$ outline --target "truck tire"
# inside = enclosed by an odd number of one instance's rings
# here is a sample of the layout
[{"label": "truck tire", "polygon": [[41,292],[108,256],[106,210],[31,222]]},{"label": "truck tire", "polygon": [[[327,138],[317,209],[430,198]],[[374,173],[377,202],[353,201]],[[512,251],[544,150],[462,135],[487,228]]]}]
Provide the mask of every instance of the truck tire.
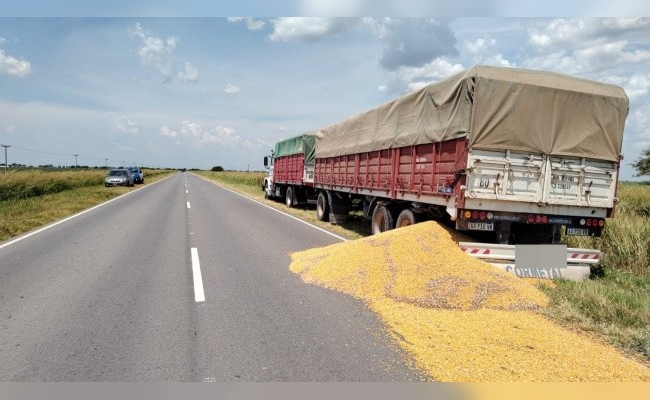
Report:
[{"label": "truck tire", "polygon": [[371,221],[372,235],[384,232],[390,230],[394,228],[393,217],[390,211],[386,205],[380,204],[376,206],[373,212]]},{"label": "truck tire", "polygon": [[413,225],[419,222],[419,221],[416,215],[412,210],[408,209],[403,209],[400,213],[397,218],[396,223],[396,228],[398,228]]},{"label": "truck tire", "polygon": [[318,221],[329,221],[329,203],[325,192],[321,191],[317,198],[316,210],[317,216]]},{"label": "truck tire", "polygon": [[292,187],[290,186],[288,186],[286,190],[286,194],[285,201],[287,207],[292,208],[293,208],[295,204],[294,197],[294,191]]}]

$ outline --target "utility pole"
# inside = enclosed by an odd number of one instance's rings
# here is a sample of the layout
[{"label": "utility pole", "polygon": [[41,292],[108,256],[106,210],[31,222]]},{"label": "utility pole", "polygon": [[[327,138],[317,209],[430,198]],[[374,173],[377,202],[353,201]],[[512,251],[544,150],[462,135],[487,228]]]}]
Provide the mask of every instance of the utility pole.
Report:
[{"label": "utility pole", "polygon": [[105,158],[106,165],[106,169],[108,169],[108,158]]},{"label": "utility pole", "polygon": [[78,154],[73,154],[75,157],[75,169],[79,168],[78,167],[77,164],[77,160]]},{"label": "utility pole", "polygon": [[10,147],[11,147],[11,145],[7,145],[1,144],[0,146],[4,148],[5,158],[5,174],[7,171],[7,148]]}]

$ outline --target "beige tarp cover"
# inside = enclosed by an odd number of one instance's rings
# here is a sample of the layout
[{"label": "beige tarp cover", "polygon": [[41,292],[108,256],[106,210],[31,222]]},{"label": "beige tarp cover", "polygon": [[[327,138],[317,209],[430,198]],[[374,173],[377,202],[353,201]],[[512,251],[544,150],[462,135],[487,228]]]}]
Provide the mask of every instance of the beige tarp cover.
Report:
[{"label": "beige tarp cover", "polygon": [[485,66],[476,66],[468,70],[325,128],[317,131],[316,154],[319,158],[443,141],[468,136],[470,148],[492,150],[509,150],[617,161],[621,150],[624,126],[628,111],[628,99],[623,89],[617,86],[576,78],[549,72]]}]

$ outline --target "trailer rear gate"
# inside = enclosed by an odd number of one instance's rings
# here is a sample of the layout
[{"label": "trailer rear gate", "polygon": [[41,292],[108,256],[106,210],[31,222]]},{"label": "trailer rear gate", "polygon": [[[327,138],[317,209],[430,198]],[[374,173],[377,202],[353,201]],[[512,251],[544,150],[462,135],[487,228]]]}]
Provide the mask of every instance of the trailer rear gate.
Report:
[{"label": "trailer rear gate", "polygon": [[278,183],[298,185],[303,185],[304,172],[305,168],[305,158],[303,153],[290,155],[276,158],[274,164],[274,182]]}]

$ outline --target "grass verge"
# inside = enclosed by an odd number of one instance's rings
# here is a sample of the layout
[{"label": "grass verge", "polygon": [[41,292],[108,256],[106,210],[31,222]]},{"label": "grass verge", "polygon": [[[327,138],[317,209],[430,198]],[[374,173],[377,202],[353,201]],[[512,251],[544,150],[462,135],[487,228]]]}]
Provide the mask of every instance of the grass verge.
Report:
[{"label": "grass verge", "polygon": [[637,276],[630,273],[612,269],[602,276],[585,282],[559,281],[552,288],[545,285],[539,288],[549,296],[550,304],[542,311],[546,316],[584,331],[596,334],[625,351],[639,355],[646,361],[650,361],[650,276]]},{"label": "grass verge", "polygon": [[[130,187],[104,187],[103,180],[106,172],[93,171],[89,174],[83,173],[77,174],[85,171],[63,172],[48,172],[36,174],[38,181],[30,181],[27,175],[22,176],[23,180],[16,181],[22,186],[38,187],[39,182],[52,182],[66,175],[69,184],[69,188],[51,193],[24,197],[22,195],[0,202],[0,241],[4,241],[19,235],[69,216],[93,206],[143,186],[141,185]],[[146,170],[146,185],[170,175],[173,171],[161,170]],[[94,182],[90,184],[75,182],[75,177],[84,182]],[[67,174],[58,176],[46,175],[48,174]],[[14,193],[23,193],[15,189]]]}]

